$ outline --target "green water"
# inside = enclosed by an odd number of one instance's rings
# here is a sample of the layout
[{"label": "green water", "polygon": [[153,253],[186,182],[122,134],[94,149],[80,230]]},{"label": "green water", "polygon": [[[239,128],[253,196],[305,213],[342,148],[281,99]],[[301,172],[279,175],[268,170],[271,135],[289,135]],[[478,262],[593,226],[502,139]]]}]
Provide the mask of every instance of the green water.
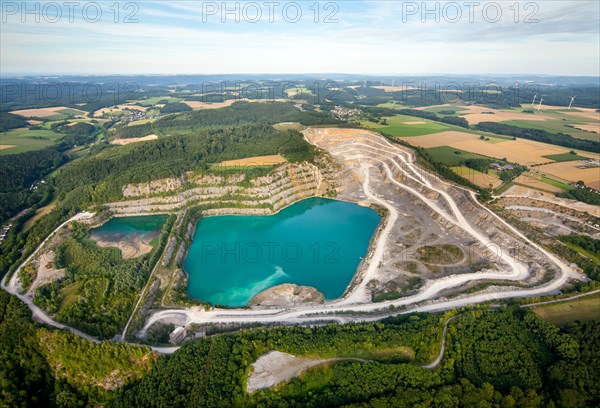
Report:
[{"label": "green water", "polygon": [[119,217],[111,219],[99,227],[92,230],[90,235],[93,239],[98,238],[104,241],[110,242],[127,241],[138,238],[145,242],[148,242],[155,237],[160,235],[161,229],[168,216],[166,215],[151,215],[149,216]]},{"label": "green water", "polygon": [[270,287],[285,283],[314,287],[325,295],[326,300],[340,297],[350,282],[361,260],[366,254],[370,240],[380,220],[379,215],[373,210],[350,203],[318,198],[312,198],[297,203],[271,216],[219,216],[203,218],[198,224],[194,238],[184,263],[188,276],[188,293],[190,297],[215,304],[235,307],[244,306],[258,293]]}]

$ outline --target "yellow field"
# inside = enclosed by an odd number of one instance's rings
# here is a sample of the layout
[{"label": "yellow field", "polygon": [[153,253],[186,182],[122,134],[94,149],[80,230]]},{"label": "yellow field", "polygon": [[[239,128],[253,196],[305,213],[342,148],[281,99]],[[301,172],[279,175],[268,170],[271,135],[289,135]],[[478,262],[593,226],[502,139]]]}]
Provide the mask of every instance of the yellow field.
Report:
[{"label": "yellow field", "polygon": [[447,131],[438,133],[420,136],[398,138],[405,141],[413,145],[428,148],[442,146],[452,146],[453,143],[457,143],[472,140],[479,141],[479,135],[458,131]]},{"label": "yellow field", "polygon": [[385,90],[383,91],[387,93],[395,92],[399,92],[404,91],[408,89],[411,89],[412,87],[392,86],[374,86],[370,88]]},{"label": "yellow field", "polygon": [[42,117],[42,118],[51,116],[56,115],[58,111],[65,110],[73,110],[73,108],[69,108],[64,106],[60,106],[56,107],[51,107],[45,108],[31,109],[19,110],[10,112],[10,113],[27,117]]},{"label": "yellow field", "polygon": [[111,144],[116,145],[127,145],[133,143],[141,142],[158,139],[158,136],[154,134],[138,138],[120,139],[116,139],[111,142]]},{"label": "yellow field", "polygon": [[232,100],[227,100],[223,102],[211,102],[189,101],[182,101],[182,103],[186,104],[193,109],[216,109],[230,106],[234,103],[239,101],[237,98]]},{"label": "yellow field", "polygon": [[133,110],[144,111],[148,110],[148,107],[146,107],[130,104],[122,104],[124,105],[119,105],[103,108],[93,112],[93,117],[102,116],[103,114],[112,112],[117,111],[121,111],[126,109]]},{"label": "yellow field", "polygon": [[502,181],[496,176],[492,174],[486,174],[464,166],[458,167],[452,167],[452,170],[457,174],[468,180],[476,185],[484,188],[488,188],[490,187],[495,188],[501,185]]},{"label": "yellow field", "polygon": [[594,168],[580,169],[576,166],[581,166],[583,163],[579,161],[572,161],[568,162],[564,162],[554,163],[540,166],[536,169],[542,173],[551,174],[572,182],[576,182],[580,180],[584,181],[587,186],[592,187],[596,189],[600,189],[600,168]]},{"label": "yellow field", "polygon": [[424,124],[427,122],[423,121],[410,121],[406,122],[402,122],[402,124],[409,125],[415,125]]},{"label": "yellow field", "polygon": [[241,159],[230,160],[219,163],[220,166],[227,167],[232,167],[236,166],[245,167],[256,166],[273,165],[282,163],[286,162],[286,159],[279,155],[272,155],[268,156],[259,156]]},{"label": "yellow field", "polygon": [[28,120],[27,122],[31,125],[37,125],[43,123],[43,121],[37,120]]},{"label": "yellow field", "polygon": [[590,132],[600,134],[600,122],[593,124],[581,124],[573,125],[575,128]]},{"label": "yellow field", "polygon": [[14,147],[16,146],[12,145],[0,145],[0,150],[7,149]]}]

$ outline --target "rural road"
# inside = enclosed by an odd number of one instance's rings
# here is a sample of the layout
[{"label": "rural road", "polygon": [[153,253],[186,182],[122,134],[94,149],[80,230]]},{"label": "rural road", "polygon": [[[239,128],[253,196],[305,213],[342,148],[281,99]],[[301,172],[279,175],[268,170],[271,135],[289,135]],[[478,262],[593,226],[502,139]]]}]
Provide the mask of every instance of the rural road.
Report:
[{"label": "rural road", "polygon": [[441,362],[443,358],[445,352],[446,344],[446,340],[448,325],[451,321],[455,319],[459,315],[451,317],[450,318],[446,320],[443,330],[441,344],[440,351],[437,358],[430,364],[421,367],[428,369],[433,369],[437,367]]}]

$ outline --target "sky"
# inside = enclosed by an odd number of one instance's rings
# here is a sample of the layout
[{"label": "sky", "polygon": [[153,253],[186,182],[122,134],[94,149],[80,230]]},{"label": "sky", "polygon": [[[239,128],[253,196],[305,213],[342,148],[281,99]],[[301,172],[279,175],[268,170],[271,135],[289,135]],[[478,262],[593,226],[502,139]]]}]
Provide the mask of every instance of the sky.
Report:
[{"label": "sky", "polygon": [[2,14],[0,28],[0,68],[2,75],[17,74],[205,74],[250,73],[342,73],[394,75],[407,74],[528,74],[600,76],[600,1],[429,1],[284,1],[195,1],[181,0],[159,1],[93,1],[77,0],[78,5],[70,6],[68,1],[31,1],[25,2],[0,0]]}]

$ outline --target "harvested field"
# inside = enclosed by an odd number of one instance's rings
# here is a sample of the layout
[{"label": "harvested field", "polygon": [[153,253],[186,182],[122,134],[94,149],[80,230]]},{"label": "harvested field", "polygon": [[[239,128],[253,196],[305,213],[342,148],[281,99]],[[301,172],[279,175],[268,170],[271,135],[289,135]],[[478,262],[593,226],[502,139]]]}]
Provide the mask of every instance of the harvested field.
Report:
[{"label": "harvested field", "polygon": [[216,109],[230,106],[234,103],[241,100],[236,99],[232,99],[221,102],[212,102],[190,101],[181,102],[187,105],[193,109]]},{"label": "harvested field", "polygon": [[507,159],[507,161],[525,165],[530,165],[548,163],[548,159],[545,156],[564,153],[565,149],[562,147],[524,139],[509,140],[498,143],[490,143],[480,140],[476,136],[474,139],[455,142],[449,146],[487,156]]},{"label": "harvested field", "polygon": [[102,116],[103,114],[112,112],[117,111],[121,111],[127,109],[132,110],[136,110],[145,112],[149,108],[142,106],[140,106],[132,104],[122,104],[124,105],[119,105],[103,108],[96,111],[94,111],[92,116],[95,117]]},{"label": "harvested field", "polygon": [[286,159],[279,155],[272,155],[268,156],[259,156],[241,159],[229,160],[219,163],[219,166],[226,167],[230,167],[241,166],[245,167],[256,166],[260,166],[280,164],[286,162]]},{"label": "harvested field", "polygon": [[32,120],[34,119],[26,121],[31,125],[38,125],[44,122],[39,120]]},{"label": "harvested field", "polygon": [[51,107],[45,108],[31,109],[19,110],[10,112],[10,113],[27,117],[39,117],[44,118],[53,116],[61,113],[61,111],[67,111],[74,114],[85,114],[84,111],[77,110],[63,106],[59,106],[57,107]]},{"label": "harvested field", "polygon": [[573,125],[575,128],[586,131],[594,133],[600,134],[600,122],[593,124],[579,124]]},{"label": "harvested field", "polygon": [[116,145],[127,145],[133,143],[141,142],[158,139],[158,135],[153,134],[138,138],[120,139],[116,139],[111,142],[111,144]]},{"label": "harvested field", "polygon": [[411,87],[393,86],[373,86],[369,88],[371,88],[383,90],[387,93],[398,92],[404,91],[408,89],[411,89]]},{"label": "harvested field", "polygon": [[424,124],[427,122],[423,121],[410,121],[406,122],[402,122],[403,124],[410,125],[415,125]]},{"label": "harvested field", "polygon": [[479,137],[475,134],[457,131],[447,131],[443,132],[420,136],[401,138],[399,139],[406,141],[412,145],[427,148],[450,145],[454,143],[472,140],[479,141]]},{"label": "harvested field", "polygon": [[600,168],[597,167],[580,169],[578,166],[582,166],[585,162],[577,161],[570,161],[568,162],[561,162],[539,166],[538,171],[542,173],[550,174],[569,181],[574,182],[581,180],[591,187],[596,188],[600,187]]},{"label": "harvested field", "polygon": [[[465,106],[466,111],[461,111],[461,116],[465,118],[470,125],[477,124],[481,122],[501,122],[515,120],[540,121],[550,120],[553,119],[552,117],[541,113],[535,113],[535,114],[506,111],[479,106]],[[492,112],[490,113],[483,113],[485,112]]]},{"label": "harvested field", "polygon": [[16,146],[14,145],[0,145],[0,150],[7,149],[14,147]]},{"label": "harvested field", "polygon": [[491,184],[493,189],[499,186],[503,183],[496,175],[483,173],[465,166],[460,166],[458,167],[453,167],[452,170],[457,174],[473,183],[478,186],[485,188],[489,188]]}]

